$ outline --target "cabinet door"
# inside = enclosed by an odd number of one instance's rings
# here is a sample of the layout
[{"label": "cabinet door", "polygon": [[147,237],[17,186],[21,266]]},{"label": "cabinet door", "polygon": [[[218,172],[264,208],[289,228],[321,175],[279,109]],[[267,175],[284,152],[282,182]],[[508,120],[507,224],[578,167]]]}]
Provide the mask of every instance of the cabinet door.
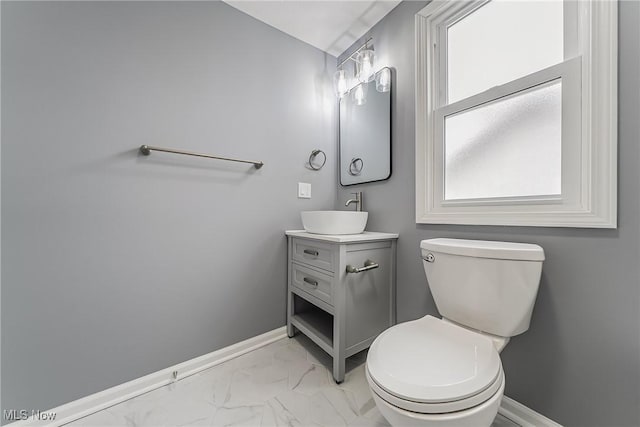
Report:
[{"label": "cabinet door", "polygon": [[362,249],[350,248],[346,255],[346,263],[355,267],[363,267],[368,260],[378,263],[380,267],[364,272],[347,274],[344,281],[345,309],[346,320],[345,325],[345,335],[347,348],[373,338],[392,325],[392,285],[391,250],[390,245],[388,247],[369,249]]}]

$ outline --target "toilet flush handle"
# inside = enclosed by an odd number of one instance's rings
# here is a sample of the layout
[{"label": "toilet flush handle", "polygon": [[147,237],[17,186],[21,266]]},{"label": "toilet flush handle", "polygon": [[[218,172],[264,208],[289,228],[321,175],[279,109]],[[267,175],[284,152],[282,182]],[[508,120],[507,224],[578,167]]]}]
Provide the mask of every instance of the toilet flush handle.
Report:
[{"label": "toilet flush handle", "polygon": [[432,253],[428,253],[425,258],[422,258],[426,261],[430,263],[433,263],[435,261],[435,257]]}]

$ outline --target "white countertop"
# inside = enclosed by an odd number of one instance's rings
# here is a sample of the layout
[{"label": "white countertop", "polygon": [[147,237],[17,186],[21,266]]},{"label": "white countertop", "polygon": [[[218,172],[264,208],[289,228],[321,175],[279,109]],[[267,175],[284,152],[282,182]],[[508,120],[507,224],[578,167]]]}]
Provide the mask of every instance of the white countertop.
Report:
[{"label": "white countertop", "polygon": [[370,232],[366,231],[360,234],[342,235],[325,235],[309,233],[303,230],[288,230],[284,232],[288,236],[316,240],[340,243],[361,242],[365,242],[382,240],[397,239],[400,235],[396,233],[374,232]]}]

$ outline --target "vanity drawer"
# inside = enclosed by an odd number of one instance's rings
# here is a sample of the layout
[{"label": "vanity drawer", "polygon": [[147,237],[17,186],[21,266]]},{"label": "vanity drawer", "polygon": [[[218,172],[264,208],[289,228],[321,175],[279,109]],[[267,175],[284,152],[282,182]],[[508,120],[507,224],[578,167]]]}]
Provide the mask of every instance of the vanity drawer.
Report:
[{"label": "vanity drawer", "polygon": [[293,239],[293,260],[301,263],[306,264],[332,272],[334,271],[333,254],[333,249],[331,245],[311,241],[303,239]]},{"label": "vanity drawer", "polygon": [[332,283],[333,277],[310,269],[300,265],[293,263],[292,266],[291,285],[308,293],[329,304],[332,304]]}]

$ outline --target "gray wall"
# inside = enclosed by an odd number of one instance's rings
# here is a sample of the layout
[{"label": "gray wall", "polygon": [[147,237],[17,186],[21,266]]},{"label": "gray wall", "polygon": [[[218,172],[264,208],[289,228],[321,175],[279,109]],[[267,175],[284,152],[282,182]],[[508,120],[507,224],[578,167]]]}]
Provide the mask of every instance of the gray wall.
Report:
[{"label": "gray wall", "polygon": [[370,212],[369,230],[399,232],[398,253],[398,315],[401,322],[437,312],[427,287],[419,253],[419,240],[436,237],[445,237],[532,242],[542,246],[546,253],[543,276],[530,330],[512,340],[502,354],[506,375],[506,395],[567,426],[640,426],[640,248],[640,154],[639,150],[640,130],[638,115],[640,108],[640,2],[620,2],[619,107],[619,225],[618,230],[602,230],[416,225],[414,190],[414,16],[427,2],[403,2],[371,30],[376,52],[386,61],[381,64],[396,68],[392,100],[393,175],[389,181],[339,189],[337,208],[341,208],[350,191],[363,190],[366,210]]},{"label": "gray wall", "polygon": [[[47,409],[285,325],[286,253],[285,228],[300,228],[299,210],[333,207],[336,193],[336,102],[329,85],[335,59],[220,2],[2,2],[2,7],[2,386],[3,408]],[[265,166],[257,171],[248,166],[158,153],[142,158],[135,149],[144,143],[265,161]],[[329,162],[319,173],[310,171],[303,166],[313,148],[325,149]],[[297,200],[297,181],[313,183],[313,200]]]}]

